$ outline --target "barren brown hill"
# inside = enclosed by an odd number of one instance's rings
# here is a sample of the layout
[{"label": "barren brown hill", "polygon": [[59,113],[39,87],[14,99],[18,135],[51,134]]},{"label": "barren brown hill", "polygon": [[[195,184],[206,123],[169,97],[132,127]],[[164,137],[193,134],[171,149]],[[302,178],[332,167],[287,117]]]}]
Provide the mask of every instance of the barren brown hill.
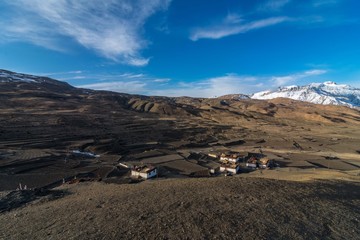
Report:
[{"label": "barren brown hill", "polygon": [[[117,239],[121,238],[200,239],[216,238],[225,239],[354,239],[359,237],[358,227],[359,223],[360,133],[360,111],[345,107],[317,105],[285,99],[276,99],[265,101],[229,97],[205,99],[184,97],[176,98],[143,96],[75,88],[67,84],[46,78],[18,74],[14,79],[0,78],[0,184],[0,225],[0,238],[9,239],[65,239]],[[203,174],[216,162],[206,154],[211,151],[223,152],[230,151],[245,153],[262,153],[279,164],[280,168],[241,174],[233,177],[188,178],[210,175]],[[139,164],[144,163],[156,166],[159,170],[159,177],[155,180],[130,185],[129,169],[121,167],[119,163]],[[16,191],[20,184],[32,190]],[[93,183],[68,184],[82,181],[102,181]],[[19,76],[30,80],[18,81]]]},{"label": "barren brown hill", "polygon": [[[318,105],[285,99],[277,99],[265,101],[247,99],[243,100],[215,98],[207,99],[183,97],[177,98],[140,96],[118,93],[74,88],[67,84],[52,79],[22,75],[26,79],[34,77],[35,81],[0,81],[1,100],[0,105],[0,180],[0,189],[15,189],[20,182],[31,187],[46,186],[81,174],[106,179],[120,174],[117,166],[119,161],[139,161],[138,154],[151,157],[151,150],[169,161],[158,165],[162,170],[164,176],[183,176],[199,171],[206,162],[188,157],[190,152],[207,152],[213,150],[231,150],[243,152],[262,152],[277,160],[282,167],[317,168],[329,168],[337,170],[355,170],[359,169],[360,111],[346,107]],[[72,150],[88,151],[101,156],[95,159],[72,156]]]}]

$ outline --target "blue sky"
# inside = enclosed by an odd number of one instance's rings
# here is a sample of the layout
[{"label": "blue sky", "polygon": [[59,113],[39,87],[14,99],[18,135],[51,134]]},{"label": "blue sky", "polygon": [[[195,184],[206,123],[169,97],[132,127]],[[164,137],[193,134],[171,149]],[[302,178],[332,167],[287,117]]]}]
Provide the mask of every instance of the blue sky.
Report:
[{"label": "blue sky", "polygon": [[301,85],[313,82],[333,81],[360,87],[360,1],[353,0],[196,0],[12,0],[0,1],[0,68],[20,72],[47,76],[68,82],[74,86],[148,95],[211,97],[234,93],[251,93],[275,88],[286,85]]}]

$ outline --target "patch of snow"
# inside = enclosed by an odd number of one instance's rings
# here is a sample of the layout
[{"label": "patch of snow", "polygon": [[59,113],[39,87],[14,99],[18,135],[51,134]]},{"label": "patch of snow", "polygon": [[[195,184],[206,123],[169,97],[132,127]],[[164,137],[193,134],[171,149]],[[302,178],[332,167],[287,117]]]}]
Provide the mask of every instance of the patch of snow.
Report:
[{"label": "patch of snow", "polygon": [[96,154],[90,152],[86,152],[78,150],[73,150],[72,152],[73,154],[82,155],[90,157],[96,158],[100,157],[100,155],[96,155]]},{"label": "patch of snow", "polygon": [[0,82],[25,82],[29,83],[32,82],[36,82],[40,81],[36,79],[39,78],[34,76],[21,74],[16,73],[12,73],[0,70]]}]

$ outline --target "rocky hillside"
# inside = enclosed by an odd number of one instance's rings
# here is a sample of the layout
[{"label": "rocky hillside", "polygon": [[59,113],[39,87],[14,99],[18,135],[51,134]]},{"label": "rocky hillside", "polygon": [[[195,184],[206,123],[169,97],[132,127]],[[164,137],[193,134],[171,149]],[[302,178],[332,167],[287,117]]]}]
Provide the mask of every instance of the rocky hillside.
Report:
[{"label": "rocky hillside", "polygon": [[[19,183],[25,184],[29,187],[53,186],[63,180],[84,175],[105,180],[115,178],[125,182],[127,176],[117,168],[119,162],[129,161],[134,162],[147,161],[161,168],[164,177],[184,177],[205,169],[211,161],[198,158],[189,153],[193,152],[217,150],[223,151],[232,150],[247,152],[262,152],[277,159],[284,167],[291,166],[306,168],[319,166],[341,170],[356,170],[359,156],[360,114],[358,110],[341,106],[321,105],[281,98],[269,100],[243,99],[231,96],[223,98],[194,98],[186,97],[176,98],[143,96],[75,88],[65,83],[46,78],[3,71],[0,87],[0,189],[15,189]],[[72,150],[89,152],[102,156],[95,160],[75,156],[67,157]],[[158,162],[158,156],[162,157],[163,161]]]}]

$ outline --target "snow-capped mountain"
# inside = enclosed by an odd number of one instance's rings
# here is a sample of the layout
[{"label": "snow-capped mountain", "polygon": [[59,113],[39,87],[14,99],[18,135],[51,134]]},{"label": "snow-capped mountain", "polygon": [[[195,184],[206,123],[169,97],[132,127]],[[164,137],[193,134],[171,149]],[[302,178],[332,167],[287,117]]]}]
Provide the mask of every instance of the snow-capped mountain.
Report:
[{"label": "snow-capped mountain", "polygon": [[339,85],[333,82],[325,82],[323,83],[314,83],[304,86],[300,86],[292,85],[294,86],[281,87],[276,91],[265,91],[253,94],[251,97],[253,99],[262,99],[285,98],[289,98],[291,99],[309,102],[317,104],[332,105],[342,105],[350,107],[360,107],[360,89],[354,88],[348,85]]}]

